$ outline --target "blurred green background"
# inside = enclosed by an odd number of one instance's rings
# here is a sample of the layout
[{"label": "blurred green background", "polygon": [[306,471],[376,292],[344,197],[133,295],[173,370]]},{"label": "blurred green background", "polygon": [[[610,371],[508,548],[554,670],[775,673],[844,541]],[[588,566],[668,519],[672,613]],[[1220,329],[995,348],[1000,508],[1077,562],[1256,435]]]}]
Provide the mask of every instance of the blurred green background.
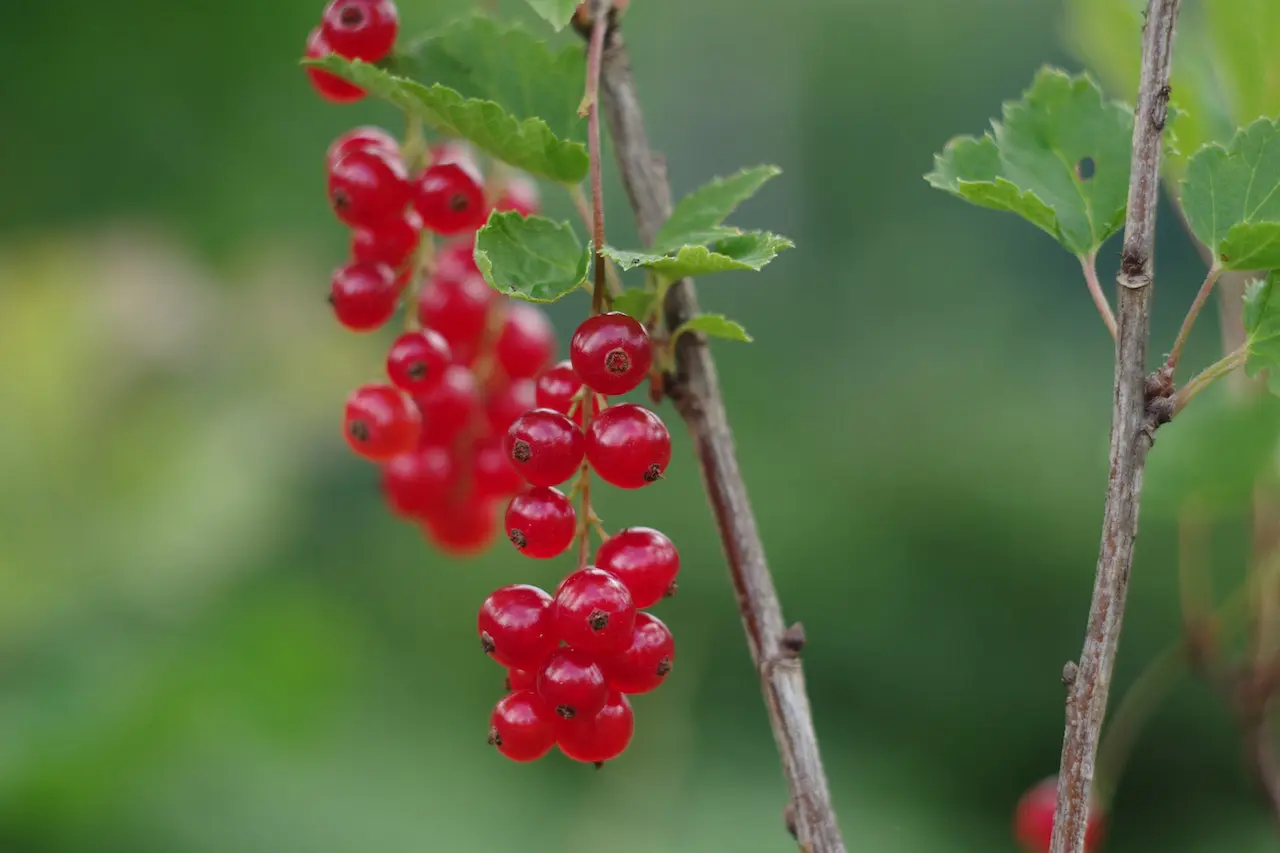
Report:
[{"label": "blurred green background", "polygon": [[[0,32],[0,186],[0,801],[0,849],[14,853],[397,853],[401,851],[778,851],[792,849],[780,819],[786,791],[689,445],[668,408],[678,449],[661,493],[604,493],[600,509],[610,523],[660,526],[682,549],[681,595],[659,608],[679,642],[679,664],[664,690],[636,699],[638,729],[630,752],[600,773],[556,757],[526,767],[505,761],[483,743],[502,673],[476,651],[474,609],[491,588],[514,581],[553,585],[568,563],[523,561],[501,543],[482,559],[450,563],[381,507],[373,470],[347,453],[336,425],[346,391],[377,373],[384,339],[340,332],[323,298],[346,239],[324,202],[323,151],[336,133],[367,120],[398,128],[398,116],[379,103],[335,108],[316,99],[296,63],[320,0],[198,4],[9,3]],[[742,320],[758,343],[716,347],[739,450],[788,618],[806,624],[808,685],[845,836],[852,851],[1014,851],[1008,825],[1019,793],[1056,769],[1062,733],[1062,662],[1078,654],[1092,579],[1105,479],[1112,350],[1070,256],[1026,223],[962,205],[920,179],[951,134],[980,131],[1046,60],[1075,68],[1060,0],[635,0],[626,21],[640,92],[678,193],[746,164],[775,161],[786,171],[735,220],[791,235],[799,245],[758,276],[730,275],[702,287],[704,305]],[[1201,685],[1184,681],[1143,734],[1116,799],[1110,851],[1273,851],[1275,832],[1241,758],[1240,738],[1222,704]],[[1163,430],[1154,457],[1115,697],[1177,633],[1175,508],[1196,477],[1159,457],[1188,427]],[[1169,208],[1163,211],[1155,337],[1166,346],[1204,270]],[[1246,545],[1239,489],[1226,489],[1214,570],[1221,590],[1241,575]],[[464,8],[462,1],[402,0],[405,29],[427,28]],[[611,171],[607,222],[617,245],[633,239],[629,212]],[[1203,322],[1187,358],[1206,364],[1218,349],[1214,324]],[[565,339],[585,304],[571,298],[550,311]],[[1101,262],[1105,282],[1116,266],[1116,240]],[[1214,457],[1239,462],[1244,441]],[[1137,37],[1106,31],[1123,52]]]}]

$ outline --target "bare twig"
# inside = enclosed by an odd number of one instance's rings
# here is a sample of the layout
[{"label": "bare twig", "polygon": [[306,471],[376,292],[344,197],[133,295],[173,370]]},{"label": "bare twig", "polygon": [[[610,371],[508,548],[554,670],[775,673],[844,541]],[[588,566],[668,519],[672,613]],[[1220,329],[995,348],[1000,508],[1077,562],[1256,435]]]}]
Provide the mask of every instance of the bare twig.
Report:
[{"label": "bare twig", "polygon": [[[831,801],[812,720],[800,657],[784,646],[787,630],[735,452],[713,360],[701,335],[680,335],[674,371],[666,378],[666,387],[693,438],[706,491],[719,529],[751,653],[761,679],[765,701],[794,806],[790,811],[799,848],[807,853],[844,853],[845,849]],[[615,23],[607,38],[601,80],[601,96],[621,174],[643,240],[648,244],[670,213],[672,205],[664,165],[650,148],[622,36]],[[692,282],[684,279],[666,291],[665,322],[672,330],[700,311]]]},{"label": "bare twig", "polygon": [[1081,853],[1084,846],[1095,761],[1121,630],[1138,522],[1140,493],[1147,454],[1162,416],[1154,416],[1148,404],[1146,368],[1152,286],[1152,268],[1163,130],[1167,116],[1173,37],[1180,0],[1148,0],[1142,43],[1141,77],[1136,104],[1129,193],[1118,292],[1118,330],[1110,456],[1110,471],[1098,564],[1088,623],[1077,675],[1068,698],[1051,853]]},{"label": "bare twig", "polygon": [[593,249],[595,253],[594,266],[594,283],[591,310],[594,315],[602,311],[607,291],[606,284],[605,229],[604,218],[601,143],[599,121],[599,90],[603,53],[612,0],[595,0],[592,12],[592,24],[589,37],[586,84],[580,114],[584,112],[588,120],[588,150],[590,165],[590,181]]}]

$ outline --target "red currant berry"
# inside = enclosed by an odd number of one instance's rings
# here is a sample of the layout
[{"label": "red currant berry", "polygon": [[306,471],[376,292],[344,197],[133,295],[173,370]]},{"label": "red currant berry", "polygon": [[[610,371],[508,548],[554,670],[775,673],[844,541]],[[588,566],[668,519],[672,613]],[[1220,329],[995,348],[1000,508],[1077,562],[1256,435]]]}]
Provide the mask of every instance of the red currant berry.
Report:
[{"label": "red currant berry", "polygon": [[581,430],[564,415],[549,409],[533,409],[520,416],[509,428],[504,444],[508,456],[526,480],[534,486],[555,486],[570,478],[578,469],[584,457],[585,443]]},{"label": "red currant berry", "polygon": [[[329,72],[307,66],[306,70],[313,89],[324,99],[333,103],[351,103],[363,99],[366,94],[364,90]],[[306,44],[305,56],[310,59],[317,59],[330,55],[333,51],[324,36],[319,26],[309,33]]]},{"label": "red currant berry", "polygon": [[591,719],[602,709],[608,697],[608,691],[603,673],[591,655],[575,648],[561,648],[554,651],[539,670],[537,682],[537,693],[561,720]]},{"label": "red currant berry", "polygon": [[656,689],[671,671],[675,655],[674,640],[668,628],[660,619],[647,612],[637,612],[630,644],[620,652],[600,661],[610,687],[626,694],[642,694]]},{"label": "red currant berry", "polygon": [[505,513],[505,524],[508,537],[517,550],[526,556],[538,559],[550,559],[564,552],[572,543],[576,528],[576,513],[573,505],[565,495],[557,489],[545,487],[534,487],[512,498]]},{"label": "red currant berry", "polygon": [[443,507],[450,497],[457,480],[458,466],[450,448],[438,445],[423,445],[411,451],[393,457],[382,468],[381,487],[386,500],[393,512],[403,517],[421,519]]},{"label": "red currant berry", "polygon": [[537,671],[517,668],[508,668],[505,685],[505,689],[509,692],[524,690],[535,690],[537,681]]},{"label": "red currant berry", "polygon": [[425,514],[421,528],[425,536],[441,551],[457,557],[473,556],[486,550],[497,538],[498,526],[495,508],[491,501],[473,495],[462,501],[448,503]]},{"label": "red currant berry", "polygon": [[437,280],[461,280],[479,276],[479,271],[474,260],[474,239],[460,239],[446,245],[436,254],[433,278]]},{"label": "red currant berry", "polygon": [[377,126],[359,126],[340,135],[331,143],[326,153],[326,164],[329,171],[347,154],[359,150],[372,149],[398,155],[400,150],[398,140],[387,131]]},{"label": "red currant berry", "polygon": [[543,590],[535,586],[520,584],[502,587],[490,594],[481,605],[478,618],[478,631],[484,651],[504,666],[538,670],[560,642],[553,630],[553,599]]},{"label": "red currant berry", "polygon": [[502,193],[495,206],[498,211],[514,211],[526,217],[539,213],[540,203],[539,191],[536,184],[529,176],[517,173],[510,176]]},{"label": "red currant berry", "polygon": [[403,164],[398,154],[378,149],[365,148],[348,153],[330,169],[328,181],[328,190],[331,206],[340,220],[351,227],[377,227],[387,220],[401,218],[409,199],[410,187]]},{"label": "red currant berry", "polygon": [[403,215],[381,222],[375,226],[357,228],[352,231],[351,246],[352,255],[357,261],[383,263],[396,269],[402,268],[409,262],[419,245],[422,227],[421,218],[411,209],[407,209]]},{"label": "red currant berry", "polygon": [[449,236],[474,231],[484,224],[488,214],[482,185],[461,166],[450,163],[429,166],[415,183],[413,203],[427,228],[444,236]]},{"label": "red currant berry", "polygon": [[[1054,775],[1042,780],[1026,792],[1017,804],[1014,822],[1014,835],[1020,846],[1029,853],[1049,853],[1055,820],[1058,776]],[[1096,803],[1091,803],[1086,827],[1085,852],[1094,851],[1100,843],[1105,830],[1105,820]]]},{"label": "red currant berry", "polygon": [[[537,381],[535,402],[539,408],[548,408],[567,415],[573,412],[571,419],[581,426],[583,420],[584,404],[574,399],[583,387],[583,383],[577,375],[569,361],[565,360],[554,365],[543,373]],[[587,392],[593,418],[597,416],[601,410],[598,400],[593,392]]]},{"label": "red currant berry", "polygon": [[553,719],[545,704],[533,689],[523,689],[504,696],[496,705],[491,714],[488,742],[506,757],[515,761],[526,762],[537,760],[549,752],[555,742],[555,729]]},{"label": "red currant berry", "polygon": [[510,378],[530,378],[539,374],[555,354],[556,341],[554,328],[544,312],[536,307],[522,302],[515,302],[508,310],[503,327],[496,344],[496,354],[498,362]]},{"label": "red currant berry", "polygon": [[492,392],[486,403],[486,412],[490,428],[496,433],[500,434],[506,431],[517,418],[535,407],[536,396],[535,383],[529,379],[516,379],[503,384]]},{"label": "red currant berry", "polygon": [[634,731],[634,714],[630,703],[626,696],[615,690],[610,690],[604,706],[596,716],[588,720],[557,721],[555,725],[558,746],[567,757],[577,761],[599,765],[616,758],[624,752],[631,741]]},{"label": "red currant berry", "polygon": [[449,443],[464,430],[480,410],[480,395],[474,375],[466,366],[451,364],[444,369],[438,381],[426,390],[415,395],[414,400],[422,416],[422,435],[424,440],[436,443]]},{"label": "red currant berry", "polygon": [[489,312],[498,295],[478,274],[459,278],[442,278],[436,275],[421,289],[418,299],[418,316],[422,325],[438,332],[457,350],[476,346],[482,338],[487,326]]},{"label": "red currant berry", "polygon": [[487,435],[476,440],[471,458],[472,470],[472,487],[476,494],[493,499],[506,499],[512,497],[524,488],[526,484],[523,478],[515,468],[504,449],[502,435]]},{"label": "red currant berry", "polygon": [[387,373],[393,384],[411,393],[423,393],[442,380],[452,360],[451,350],[446,340],[434,330],[422,329],[417,331],[404,333],[394,341],[388,353],[386,364]]},{"label": "red currant berry", "polygon": [[586,455],[593,469],[607,482],[619,488],[628,489],[640,488],[661,479],[671,457],[671,443],[669,434],[661,419],[653,412],[637,404],[623,403],[606,408],[591,422],[586,439]]},{"label": "red currant berry", "polygon": [[575,371],[587,386],[600,393],[611,396],[625,394],[638,386],[646,377],[652,362],[652,346],[647,332],[641,323],[628,315],[618,312],[611,312],[590,317],[579,326],[571,339],[570,358]]},{"label": "red currant berry", "polygon": [[418,411],[409,398],[392,385],[366,384],[353,391],[346,401],[344,417],[344,434],[348,443],[355,452],[365,458],[381,462],[413,449],[418,442],[421,430],[421,419]]},{"label": "red currant berry", "polygon": [[644,527],[633,527],[621,530],[606,540],[597,551],[595,565],[617,577],[628,589],[637,608],[650,608],[665,596],[672,587],[680,567],[679,554],[670,539],[655,529]]},{"label": "red currant berry", "polygon": [[400,293],[396,286],[394,272],[384,264],[354,263],[338,269],[333,274],[328,300],[339,323],[351,331],[366,332],[379,328],[394,315]]},{"label": "red currant berry", "polygon": [[323,10],[321,29],[332,50],[342,56],[351,59],[360,59],[367,62],[376,62],[386,57],[393,47],[398,29],[398,14],[395,4],[389,0],[333,0]]},{"label": "red currant berry", "polygon": [[636,609],[631,596],[625,585],[609,572],[589,566],[571,574],[561,582],[555,597],[555,626],[557,635],[569,645],[584,652],[607,655],[621,651],[630,643],[636,617]]},{"label": "red currant berry", "polygon": [[478,184],[483,184],[484,180],[475,149],[466,141],[458,139],[452,139],[439,143],[431,148],[429,165],[455,165],[463,169]]}]

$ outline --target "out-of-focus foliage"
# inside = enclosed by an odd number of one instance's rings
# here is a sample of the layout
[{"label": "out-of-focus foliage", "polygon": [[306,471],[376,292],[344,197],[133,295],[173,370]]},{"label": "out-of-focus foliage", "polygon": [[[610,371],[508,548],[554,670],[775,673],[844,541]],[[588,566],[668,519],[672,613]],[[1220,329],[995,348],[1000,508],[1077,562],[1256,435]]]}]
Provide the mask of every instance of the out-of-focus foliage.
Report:
[{"label": "out-of-focus foliage", "polygon": [[[765,852],[790,849],[780,818],[786,792],[688,443],[681,435],[667,479],[654,490],[600,496],[606,522],[658,525],[682,547],[681,595],[660,607],[681,649],[665,690],[637,700],[637,739],[626,757],[599,773],[558,760],[512,766],[484,746],[487,712],[501,688],[501,672],[476,650],[474,608],[493,586],[521,580],[551,585],[566,566],[523,560],[504,546],[469,564],[448,563],[380,507],[373,470],[346,454],[336,424],[346,390],[378,373],[386,337],[342,334],[323,301],[328,270],[345,252],[345,236],[324,206],[322,153],[332,136],[355,123],[396,121],[385,105],[323,106],[295,64],[320,2],[107,5],[74,0],[7,7],[0,37],[5,132],[0,140],[0,642],[0,847],[24,853],[335,853],[422,850]],[[982,124],[1045,61],[1062,62],[1060,4],[1019,0],[790,3],[647,0],[627,12],[628,42],[655,143],[665,152],[677,197],[742,163],[777,162],[785,172],[740,217],[793,236],[798,246],[761,272],[704,288],[704,308],[740,319],[758,343],[716,350],[740,454],[788,616],[806,623],[808,680],[829,773],[851,849],[924,853],[1013,851],[1008,825],[1018,794],[1057,766],[1062,717],[1061,663],[1079,651],[1105,481],[1112,348],[1080,283],[1077,262],[1009,217],[979,216],[919,181],[941,139]],[[1201,685],[1184,685],[1142,738],[1118,793],[1111,852],[1273,850],[1274,833],[1246,772],[1229,716]],[[1172,517],[1178,483],[1145,517],[1117,683],[1121,690],[1178,632]],[[1163,214],[1156,338],[1168,342],[1204,271],[1174,216]],[[1237,582],[1247,552],[1242,506],[1224,502],[1214,568],[1221,591]],[[609,241],[637,246],[621,187],[607,175]],[[464,4],[404,0],[406,29],[434,25]],[[1208,321],[1186,352],[1188,368],[1217,356]],[[586,303],[567,297],[550,309],[564,339]],[[1243,441],[1222,447],[1230,471],[1256,449]],[[572,206],[549,195],[548,217],[568,220]]]}]

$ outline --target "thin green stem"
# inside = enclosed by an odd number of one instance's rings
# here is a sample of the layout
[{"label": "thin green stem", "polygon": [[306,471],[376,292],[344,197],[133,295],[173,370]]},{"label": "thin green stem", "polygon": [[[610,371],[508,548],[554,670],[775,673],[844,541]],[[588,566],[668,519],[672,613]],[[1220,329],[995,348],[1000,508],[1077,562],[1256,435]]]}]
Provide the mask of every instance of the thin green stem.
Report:
[{"label": "thin green stem", "polygon": [[[593,229],[593,217],[589,201],[580,184],[565,184],[564,186],[570,197],[579,216],[588,229]],[[605,258],[605,271],[609,302],[622,292],[623,288],[619,274],[613,262]],[[589,292],[594,293],[594,284],[588,283],[583,286]]]},{"label": "thin green stem", "polygon": [[1215,264],[1209,270],[1187,313],[1168,357],[1166,364],[1170,377],[1172,377],[1186,342],[1197,318],[1222,272],[1220,268]]},{"label": "thin green stem", "polygon": [[1216,380],[1225,376],[1244,364],[1248,357],[1248,347],[1246,343],[1209,366],[1199,374],[1187,382],[1177,393],[1174,414],[1181,412],[1192,399]]},{"label": "thin green stem", "polygon": [[594,270],[594,285],[591,310],[594,315],[603,310],[607,294],[606,259],[603,253],[606,244],[603,201],[601,140],[598,94],[605,38],[611,4],[606,0],[596,4],[587,53],[587,67],[584,97],[578,113],[585,113],[588,120],[588,145],[592,224],[592,240],[595,253]]},{"label": "thin green stem", "polygon": [[1080,261],[1089,292],[1113,341],[1117,335],[1117,324],[1110,304],[1102,289],[1098,278],[1096,264],[1096,251],[1078,256]]}]

